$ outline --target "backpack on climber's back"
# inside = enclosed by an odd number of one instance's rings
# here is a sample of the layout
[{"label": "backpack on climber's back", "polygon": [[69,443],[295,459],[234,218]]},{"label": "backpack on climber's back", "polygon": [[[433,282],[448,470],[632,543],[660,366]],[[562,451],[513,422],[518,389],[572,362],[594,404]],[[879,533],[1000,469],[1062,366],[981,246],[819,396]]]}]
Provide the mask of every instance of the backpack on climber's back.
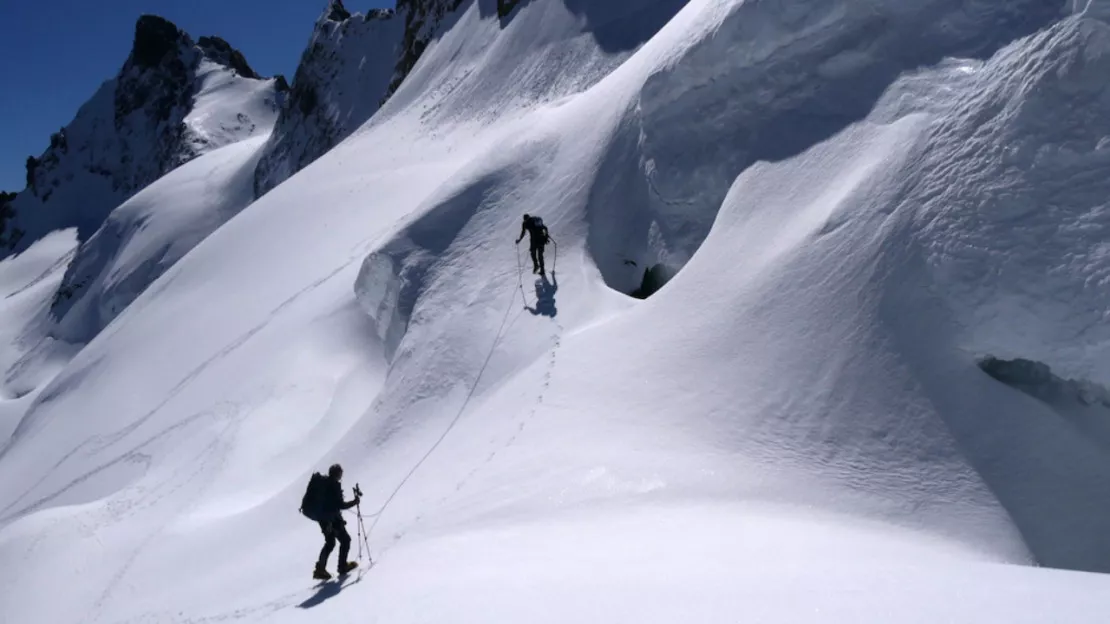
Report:
[{"label": "backpack on climber's back", "polygon": [[303,515],[313,521],[320,522],[323,515],[322,505],[326,488],[326,483],[327,477],[318,472],[314,472],[310,479],[302,500],[300,511]]},{"label": "backpack on climber's back", "polygon": [[545,245],[549,242],[549,238],[546,227],[543,222],[542,218],[535,216],[531,216],[531,228],[536,235],[537,241],[538,242]]}]

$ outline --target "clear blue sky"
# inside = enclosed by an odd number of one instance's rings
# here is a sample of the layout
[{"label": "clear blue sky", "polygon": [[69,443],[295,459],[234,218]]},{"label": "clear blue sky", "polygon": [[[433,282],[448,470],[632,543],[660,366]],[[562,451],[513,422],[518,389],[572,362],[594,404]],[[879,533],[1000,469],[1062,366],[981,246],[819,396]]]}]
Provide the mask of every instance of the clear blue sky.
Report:
[{"label": "clear blue sky", "polygon": [[[310,37],[312,26],[327,4],[327,0],[42,0],[1,0],[0,23],[4,25],[0,40],[0,191],[18,191],[24,189],[26,156],[41,154],[49,144],[49,135],[69,123],[79,108],[104,81],[114,77],[130,51],[135,21],[144,12],[167,18],[196,39],[204,35],[218,35],[243,52],[251,66],[262,75],[284,74],[291,82],[297,62]],[[353,12],[394,5],[394,0],[346,0],[345,5]]]}]

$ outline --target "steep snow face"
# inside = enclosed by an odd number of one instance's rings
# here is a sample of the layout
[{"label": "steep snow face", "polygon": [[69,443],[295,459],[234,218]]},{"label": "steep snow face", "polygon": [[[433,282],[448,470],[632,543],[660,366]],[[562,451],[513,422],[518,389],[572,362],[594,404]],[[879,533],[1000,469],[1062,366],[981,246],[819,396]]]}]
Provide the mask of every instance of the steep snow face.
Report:
[{"label": "steep snow face", "polygon": [[449,28],[463,0],[399,0],[395,10],[372,10],[365,14],[348,12],[341,0],[331,0],[317,22],[294,79],[291,96],[281,112],[272,138],[256,174],[255,193],[261,196],[314,161],[369,120],[405,81],[427,48]]},{"label": "steep snow face", "polygon": [[[540,3],[525,13],[514,12],[499,4],[496,10],[487,2],[473,3],[481,22],[468,21],[466,37],[449,36],[461,14],[462,0],[400,0],[395,11],[377,9],[366,14],[350,13],[339,0],[332,0],[317,23],[294,80],[291,95],[283,109],[256,176],[256,196],[261,196],[305,167],[362,126],[400,91],[401,102],[387,110],[405,109],[412,103],[404,93],[424,94],[430,89],[458,104],[466,103],[466,110],[455,110],[456,118],[489,121],[518,106],[533,104],[539,93],[552,100],[579,91],[597,81],[665,23],[685,4],[685,0],[639,0],[603,9],[583,3]],[[542,64],[525,62],[519,55],[545,55],[555,61]],[[518,37],[525,34],[538,38],[522,49]],[[424,111],[430,120],[440,111],[438,107]],[[426,52],[438,59],[420,64]],[[611,54],[598,54],[598,47],[613,49]],[[389,117],[388,113],[377,117],[378,123]],[[452,59],[459,64],[452,67],[445,59]],[[508,37],[497,36],[504,29]],[[493,19],[495,11],[503,19]]]},{"label": "steep snow face", "polygon": [[[978,371],[965,351],[975,347],[941,302],[969,284],[940,272],[919,250],[934,245],[930,228],[908,229],[919,218],[936,226],[934,195],[944,189],[963,195],[988,194],[1011,174],[977,175],[991,151],[968,150],[970,136],[950,137],[949,123],[977,133],[987,143],[1010,141],[1025,129],[982,121],[1003,102],[1018,106],[1048,68],[1062,69],[1075,57],[1097,74],[1101,36],[1074,49],[1075,33],[1100,32],[1100,21],[1073,19],[1052,27],[1063,7],[972,7],[942,2],[927,8],[959,28],[916,28],[919,15],[894,5],[878,16],[842,10],[782,16],[738,5],[712,33],[674,57],[646,47],[641,59],[667,58],[664,71],[630,60],[581,98],[528,118],[538,129],[482,149],[482,155],[417,209],[422,217],[365,260],[355,291],[384,342],[399,386],[387,385],[389,423],[417,421],[430,408],[409,406],[402,397],[435,395],[456,382],[497,388],[503,368],[485,375],[478,340],[455,337],[452,326],[483,327],[504,358],[515,348],[543,352],[542,339],[502,344],[503,329],[488,308],[450,315],[438,313],[459,297],[470,302],[512,279],[511,266],[487,276],[467,278],[467,270],[499,248],[487,232],[512,228],[504,219],[516,211],[535,211],[572,233],[586,211],[589,251],[604,274],[630,233],[708,257],[689,286],[581,341],[559,347],[559,361],[573,371],[633,369],[654,387],[594,380],[596,373],[569,374],[574,386],[555,393],[560,418],[581,413],[595,419],[600,404],[635,413],[638,428],[694,429],[740,461],[761,460],[749,479],[700,479],[574,442],[577,455],[595,453],[626,494],[652,492],[656,481],[684,490],[752,488],[784,478],[792,484],[775,496],[805,504],[840,505],[1012,556],[1027,547],[1043,564],[1103,571],[1108,552],[1105,521],[1086,507],[1109,508],[1110,463],[1102,438],[1076,436],[1069,421],[1002,391]],[[693,135],[702,139],[747,126],[761,131],[715,145],[723,195],[665,214],[685,219],[687,231],[663,221],[650,196],[653,181],[711,192],[689,181],[718,171],[684,150]],[[1079,74],[1072,85],[1056,90],[1073,110],[1061,118],[1041,114],[1035,141],[1052,145],[1101,109],[1102,83]],[[769,72],[785,83],[765,90],[763,107],[744,98],[761,90],[713,75],[719,70],[764,62],[761,35],[777,43],[775,60],[803,73]],[[541,466],[573,463],[556,444],[516,468],[537,475]],[[565,279],[536,280],[536,305],[555,291],[575,299]],[[664,169],[636,154],[657,139],[670,164]],[[1066,172],[1085,181],[1084,198],[1106,197],[1081,166]],[[440,354],[471,352],[478,379]],[[699,248],[711,223],[718,232],[713,253]],[[427,107],[453,111],[457,89]],[[677,318],[694,319],[704,333],[673,329]],[[551,477],[543,475],[520,489],[546,491]],[[1074,217],[1091,222],[1090,208],[1077,200]],[[1075,271],[1053,277],[1083,283],[1089,275]],[[918,46],[902,58],[892,52],[907,40]],[[573,112],[579,105],[598,119],[586,124]],[[730,188],[728,220],[716,213]],[[745,365],[718,351],[730,348],[744,354]],[[578,147],[554,137],[595,138]],[[1037,249],[1027,262],[1052,262]],[[1038,305],[1055,305],[1052,297],[1037,296]],[[758,136],[774,130],[780,144]],[[725,334],[731,347],[712,347]],[[640,91],[624,90],[647,77]],[[940,240],[959,240],[953,229]],[[1025,284],[1043,279],[1038,269]],[[751,72],[757,84],[768,72]]]},{"label": "steep snow face", "polygon": [[281,111],[256,173],[255,194],[261,196],[315,160],[365,122],[376,112],[387,93],[404,32],[403,20],[388,10],[372,11],[364,15],[347,13],[340,2],[333,2],[318,20],[308,46],[303,54],[294,79],[291,92]]},{"label": "steep snow face", "polygon": [[51,337],[47,313],[76,245],[74,230],[64,230],[45,237],[23,253],[0,261],[0,448],[4,447],[23,414],[33,402],[39,389],[62,368],[77,348]]},{"label": "steep snow face", "polygon": [[[608,14],[591,3],[531,0],[500,20],[493,2],[469,3],[378,114],[340,144],[230,220],[168,270],[37,395],[0,460],[0,490],[0,616],[3,621],[304,620],[303,608],[330,621],[443,621],[479,613],[485,622],[720,619],[863,621],[1090,621],[1110,591],[1107,577],[1029,565],[1104,571],[1110,558],[1110,456],[1095,427],[1077,428],[1056,409],[992,379],[975,364],[988,320],[999,342],[1005,327],[981,311],[990,297],[963,298],[969,278],[957,269],[980,237],[1024,275],[1026,304],[1089,278],[1092,261],[1061,263],[1054,246],[1025,244],[975,211],[1040,193],[1036,159],[995,164],[1042,101],[1053,105],[1029,127],[1045,145],[1091,145],[1074,130],[1101,109],[1106,26],[1090,18],[997,3],[868,4],[884,18],[848,5],[694,0],[640,46],[623,46],[588,29],[591,16],[652,15],[648,0]],[[650,198],[648,180],[682,191],[704,168],[717,204],[700,196],[690,219],[711,224],[703,234],[665,239],[690,245],[681,271],[650,300],[638,302],[616,291],[611,255],[665,216]],[[346,487],[362,482],[364,525],[349,515],[349,527],[376,562],[346,579],[313,587],[309,575],[321,543],[319,529],[295,512],[309,474],[336,461],[345,465]],[[1057,180],[1072,177],[1089,193],[1064,194],[1057,225],[1095,224],[1072,248],[1098,248],[1100,179],[1084,176],[1095,149],[1049,162]],[[688,135],[734,137],[739,122],[795,130],[786,152],[751,154],[755,142],[738,138],[714,146],[736,172],[721,172],[689,152]],[[765,91],[766,101],[733,91],[732,77],[777,55],[819,65],[817,73],[779,74],[793,86]],[[559,243],[548,251],[549,276],[529,275],[514,244],[523,211],[543,215]],[[890,23],[915,44],[937,43],[920,63],[873,69],[867,50],[890,52],[889,43],[860,44]],[[1017,288],[994,272],[971,273],[989,291]],[[1045,354],[1064,332],[1036,331]],[[522,66],[507,75],[495,71],[507,54]],[[954,215],[941,198],[972,198]],[[811,82],[844,101],[806,95]]]},{"label": "steep snow face", "polygon": [[[1110,305],[1110,262],[1105,241],[1110,234],[1110,180],[1103,174],[1110,165],[1110,93],[1100,77],[1110,70],[1110,24],[1089,18],[1071,20],[1003,51],[986,66],[971,68],[966,93],[954,110],[978,110],[977,116],[951,115],[934,132],[937,149],[930,152],[911,185],[921,206],[918,221],[921,251],[962,332],[967,348],[978,355],[1030,358],[1047,363],[1062,374],[1110,383],[1110,327],[1105,323]],[[962,184],[952,184],[951,163],[963,164]]]},{"label": "steep snow face", "polygon": [[54,334],[68,342],[85,344],[97,334],[163,273],[197,244],[253,201],[253,175],[266,135],[236,143],[210,152],[173,171],[141,191],[114,211],[99,230],[81,246],[67,270],[51,312],[58,321]]},{"label": "steep snow face", "polygon": [[200,45],[169,22],[153,16],[143,16],[136,24],[134,48],[117,77],[105,83],[79,111],[74,120],[51,138],[51,146],[42,156],[28,160],[27,188],[10,203],[15,215],[8,227],[20,230],[19,240],[8,240],[17,252],[53,229],[76,227],[81,240],[87,239],[117,205],[166,173],[204,153],[239,140],[269,133],[283,98],[276,80],[261,80],[238,53],[220,39],[206,37]]},{"label": "steep snow face", "polygon": [[[645,268],[659,265],[670,275],[682,268],[704,239],[735,176],[756,161],[786,159],[866,116],[882,93],[903,73],[948,57],[984,57],[1018,37],[1029,33],[1061,15],[1063,2],[972,3],[940,0],[925,3],[825,3],[817,8],[808,2],[785,2],[773,10],[755,2],[739,6],[722,29],[695,45],[689,53],[648,80],[599,181],[597,204],[633,206],[632,215],[603,209],[597,220],[595,256],[609,284],[626,293],[638,286]],[[620,197],[636,197],[634,202],[620,202]],[[624,239],[616,247],[612,243],[617,236]]]}]

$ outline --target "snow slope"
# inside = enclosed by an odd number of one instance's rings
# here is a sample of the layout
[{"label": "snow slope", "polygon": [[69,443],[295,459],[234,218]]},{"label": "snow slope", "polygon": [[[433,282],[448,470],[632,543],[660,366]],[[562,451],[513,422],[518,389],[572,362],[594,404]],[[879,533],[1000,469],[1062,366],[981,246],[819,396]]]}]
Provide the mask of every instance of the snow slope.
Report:
[{"label": "snow slope", "polygon": [[79,347],[58,340],[50,335],[51,325],[48,321],[48,311],[76,246],[74,230],[64,230],[52,234],[33,245],[24,253],[0,261],[0,340],[0,419],[0,448],[6,445],[12,432],[45,383],[61,370]]},{"label": "snow slope", "polygon": [[[353,135],[224,224],[173,265],[70,361],[27,410],[0,459],[0,493],[0,620],[11,621],[607,621],[1100,621],[1110,590],[1110,441],[979,369],[981,356],[1022,354],[1105,385],[1101,238],[1110,188],[1104,175],[1110,29],[1097,11],[1070,14],[1065,3],[782,3],[694,0],[686,5],[630,0],[612,14],[587,3],[531,0],[501,20],[492,1],[469,2],[383,108]],[[375,566],[341,582],[314,584],[309,577],[321,535],[295,512],[308,475],[337,460],[365,492],[362,507]],[[512,247],[523,211],[542,215],[557,239],[545,278],[521,272],[522,248]],[[674,278],[646,302],[625,296],[652,262],[674,269]],[[615,35],[621,22],[660,25],[629,42]]]},{"label": "snow slope", "polygon": [[208,153],[176,169],[141,191],[111,213],[105,223],[79,250],[67,269],[58,301],[51,310],[58,323],[53,334],[73,343],[87,343],[164,272],[197,244],[253,201],[253,174],[268,134],[235,143]]}]

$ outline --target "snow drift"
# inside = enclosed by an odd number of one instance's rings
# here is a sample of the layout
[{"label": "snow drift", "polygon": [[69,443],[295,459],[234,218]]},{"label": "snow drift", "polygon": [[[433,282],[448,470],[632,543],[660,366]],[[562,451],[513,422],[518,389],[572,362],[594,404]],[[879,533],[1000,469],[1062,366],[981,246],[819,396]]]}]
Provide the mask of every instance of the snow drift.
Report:
[{"label": "snow drift", "polygon": [[[1064,375],[1105,386],[1101,234],[1106,222],[1106,67],[1110,30],[1097,6],[960,2],[837,4],[693,1],[682,7],[644,0],[605,10],[558,0],[522,2],[506,15],[493,0],[463,3],[381,110],[344,140],[225,223],[167,270],[38,394],[0,457],[0,472],[30,476],[0,486],[0,618],[113,621],[229,619],[295,621],[305,608],[332,621],[706,619],[870,621],[1091,621],[1108,592],[1110,449],[1087,413],[1045,401],[993,378],[978,366],[985,356],[1037,359]],[[342,581],[309,585],[320,532],[295,513],[308,474],[338,460],[364,491],[365,539],[376,565]],[[548,279],[521,271],[515,240],[522,212],[541,214],[559,243]],[[629,297],[645,265],[670,267],[674,278],[645,302]]]},{"label": "snow drift", "polygon": [[265,140],[264,136],[245,140],[209,153],[173,171],[149,186],[113,211],[105,223],[79,250],[67,270],[51,313],[59,320],[53,334],[73,343],[87,343],[163,273],[191,249],[253,200],[253,174]]}]

